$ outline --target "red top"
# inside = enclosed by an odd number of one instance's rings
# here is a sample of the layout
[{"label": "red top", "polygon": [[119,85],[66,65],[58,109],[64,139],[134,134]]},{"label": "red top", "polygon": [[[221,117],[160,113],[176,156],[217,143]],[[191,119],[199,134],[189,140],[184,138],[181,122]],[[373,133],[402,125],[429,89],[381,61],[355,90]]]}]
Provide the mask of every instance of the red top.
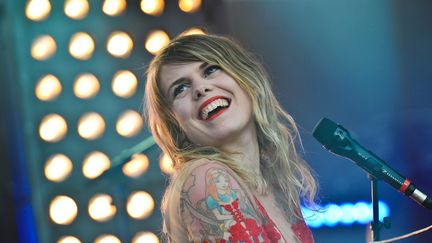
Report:
[{"label": "red top", "polygon": [[[235,223],[227,230],[231,235],[228,242],[238,243],[236,242],[255,243],[259,242],[262,243],[271,243],[278,242],[282,237],[280,232],[259,201],[255,198],[257,204],[261,213],[264,217],[264,221],[261,227],[253,218],[245,218],[239,208],[238,199],[234,200],[231,204],[222,205],[223,208],[229,212],[233,216]],[[295,224],[290,225],[292,230],[301,243],[314,243],[314,240],[310,230],[302,219]],[[227,243],[225,239],[216,241],[216,243]],[[202,243],[208,243],[206,240]]]}]

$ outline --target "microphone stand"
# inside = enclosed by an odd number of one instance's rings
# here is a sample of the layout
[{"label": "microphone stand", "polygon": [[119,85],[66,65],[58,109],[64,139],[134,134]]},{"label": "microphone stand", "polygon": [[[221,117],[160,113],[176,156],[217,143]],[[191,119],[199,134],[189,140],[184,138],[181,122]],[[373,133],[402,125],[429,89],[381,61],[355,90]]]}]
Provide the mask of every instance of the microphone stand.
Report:
[{"label": "microphone stand", "polygon": [[368,174],[368,177],[371,182],[371,194],[372,204],[373,218],[372,222],[370,226],[370,233],[372,241],[379,241],[380,239],[380,232],[383,225],[386,229],[390,228],[390,221],[388,217],[383,218],[384,222],[385,223],[381,223],[379,220],[379,208],[378,187],[378,179],[370,174]]}]

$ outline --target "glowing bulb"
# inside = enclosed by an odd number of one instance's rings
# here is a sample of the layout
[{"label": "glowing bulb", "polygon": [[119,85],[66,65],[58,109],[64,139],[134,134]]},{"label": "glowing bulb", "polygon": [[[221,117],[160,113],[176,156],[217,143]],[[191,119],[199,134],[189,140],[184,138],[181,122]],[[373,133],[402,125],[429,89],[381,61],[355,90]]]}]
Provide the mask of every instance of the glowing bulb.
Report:
[{"label": "glowing bulb", "polygon": [[62,90],[62,87],[60,82],[56,76],[49,74],[40,79],[37,84],[35,90],[36,97],[41,100],[46,101],[52,100],[58,97]]},{"label": "glowing bulb", "polygon": [[105,0],[103,4],[103,12],[108,15],[111,16],[117,16],[124,12],[124,11],[126,8],[126,0]]},{"label": "glowing bulb", "polygon": [[145,45],[146,50],[150,52],[150,53],[154,55],[157,53],[169,43],[170,39],[167,33],[161,30],[157,30],[150,33],[147,38]]},{"label": "glowing bulb", "polygon": [[66,156],[62,154],[55,154],[48,159],[45,164],[45,168],[44,170],[46,178],[51,181],[56,182],[60,182],[65,180],[70,174],[73,168],[73,165],[71,160]]},{"label": "glowing bulb", "polygon": [[126,33],[117,31],[118,32],[114,32],[109,36],[107,44],[107,49],[110,54],[116,57],[123,58],[125,58],[129,56],[133,48],[133,42],[130,36]]},{"label": "glowing bulb", "polygon": [[49,209],[50,216],[53,221],[58,224],[65,225],[67,225],[73,222],[77,215],[78,209],[76,204],[74,200],[68,196],[60,195],[61,196],[57,196],[51,201]]},{"label": "glowing bulb", "polygon": [[69,53],[75,58],[81,60],[88,60],[92,55],[94,51],[94,42],[91,36],[86,33],[82,32],[77,32],[79,33],[74,34],[71,39],[69,43]]},{"label": "glowing bulb", "polygon": [[65,236],[61,238],[56,242],[59,243],[81,243],[81,241],[77,238],[73,236]]},{"label": "glowing bulb", "polygon": [[45,116],[42,120],[39,127],[39,134],[42,139],[48,142],[57,142],[61,140],[66,135],[67,131],[67,126],[66,122],[63,117],[57,114],[50,114],[46,116]]},{"label": "glowing bulb", "polygon": [[128,110],[124,112],[119,116],[119,117],[116,124],[116,131],[121,135],[127,137],[131,137],[137,135],[141,130],[143,126],[143,120],[141,116],[138,112],[132,110]]},{"label": "glowing bulb", "polygon": [[159,164],[161,171],[165,173],[166,174],[172,174],[174,172],[173,163],[172,159],[167,155],[165,153],[161,158]]},{"label": "glowing bulb", "polygon": [[128,197],[127,204],[127,211],[129,215],[133,218],[138,219],[143,219],[149,217],[153,211],[154,207],[154,201],[150,194],[146,192],[142,191],[138,191],[133,193]]},{"label": "glowing bulb", "polygon": [[78,132],[80,136],[88,140],[93,140],[99,138],[103,133],[105,129],[105,122],[101,115],[95,112],[90,112],[85,114],[79,119],[78,124]]},{"label": "glowing bulb", "polygon": [[83,19],[88,14],[89,10],[89,4],[87,0],[67,0],[65,1],[64,10],[65,14],[69,17],[73,19]]},{"label": "glowing bulb", "polygon": [[123,173],[130,177],[134,178],[139,176],[145,172],[146,172],[149,166],[149,162],[148,157],[144,154],[135,154],[131,157],[133,158],[122,167]]},{"label": "glowing bulb", "polygon": [[94,243],[121,243],[121,242],[117,237],[113,235],[105,234],[106,235],[102,235],[97,238],[96,239]]},{"label": "glowing bulb", "polygon": [[107,155],[103,153],[98,151],[94,151],[86,156],[84,159],[82,169],[84,176],[90,179],[94,179],[101,175],[103,172],[109,168],[111,164],[110,160]]},{"label": "glowing bulb", "polygon": [[98,79],[92,74],[88,73],[84,73],[84,74],[79,75],[75,81],[73,89],[74,90],[74,94],[79,98],[84,99],[88,99],[93,97],[98,93],[100,86]]},{"label": "glowing bulb", "polygon": [[114,93],[115,94],[120,97],[125,98],[131,97],[135,92],[138,84],[138,81],[135,75],[131,72],[127,70],[123,70],[116,72],[113,78],[112,83],[112,89]]},{"label": "glowing bulb", "polygon": [[155,16],[159,16],[163,13],[165,4],[164,1],[165,0],[141,0],[141,5],[140,3],[141,10],[145,13],[149,15]]},{"label": "glowing bulb", "polygon": [[158,238],[154,233],[150,232],[139,232],[133,237],[132,242],[133,243],[159,243],[159,239]]},{"label": "glowing bulb", "polygon": [[50,0],[31,0],[26,3],[26,10],[25,10],[27,18],[34,21],[39,21],[43,20],[49,16],[51,9],[51,5],[49,1]]},{"label": "glowing bulb", "polygon": [[48,35],[44,35],[35,39],[32,44],[31,50],[31,54],[34,59],[41,61],[46,60],[52,56],[56,51],[56,43],[54,39],[50,36]]},{"label": "glowing bulb", "polygon": [[193,13],[197,11],[201,6],[201,0],[179,0],[178,4],[180,9],[184,12],[189,13]]},{"label": "glowing bulb", "polygon": [[115,215],[116,211],[116,207],[112,203],[112,199],[110,195],[104,194],[98,194],[96,195],[90,199],[88,209],[89,214],[91,218],[97,221],[101,222],[106,221],[110,219]]},{"label": "glowing bulb", "polygon": [[185,31],[181,34],[182,36],[193,35],[204,35],[206,34],[204,30],[200,28],[196,27],[192,27],[194,28],[191,28]]}]

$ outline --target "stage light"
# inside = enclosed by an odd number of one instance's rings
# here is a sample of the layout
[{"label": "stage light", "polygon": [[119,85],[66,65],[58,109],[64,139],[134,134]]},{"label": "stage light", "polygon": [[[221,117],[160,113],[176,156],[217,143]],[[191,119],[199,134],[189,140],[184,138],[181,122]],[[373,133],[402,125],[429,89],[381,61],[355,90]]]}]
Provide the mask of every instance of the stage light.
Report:
[{"label": "stage light", "polygon": [[343,214],[339,206],[335,204],[329,204],[327,208],[326,209],[325,220],[325,224],[330,227],[332,227],[338,224],[341,219],[343,215]]},{"label": "stage light", "polygon": [[92,38],[89,34],[82,32],[78,32],[71,37],[69,44],[69,53],[75,58],[81,60],[86,60],[90,59],[93,53],[95,48],[93,39]]},{"label": "stage light", "polygon": [[108,234],[103,234],[105,235],[102,235],[96,238],[95,242],[93,243],[121,243],[121,242],[116,236]]},{"label": "stage light", "polygon": [[80,136],[88,140],[94,140],[100,137],[103,133],[105,129],[105,122],[101,115],[95,112],[90,112],[85,114],[79,119],[78,124],[78,132]]},{"label": "stage light", "polygon": [[124,98],[128,98],[132,96],[136,91],[137,85],[138,85],[138,81],[135,75],[131,72],[127,70],[122,70],[117,72],[116,72],[113,78],[112,83],[112,89],[114,94],[120,97]]},{"label": "stage light", "polygon": [[363,202],[357,202],[354,206],[355,211],[354,212],[354,217],[355,217],[357,222],[363,224],[370,222],[372,214],[370,208],[367,203]]},{"label": "stage light", "polygon": [[343,213],[342,218],[341,216],[340,222],[345,225],[350,225],[354,223],[356,219],[355,220],[354,213],[354,205],[350,203],[345,203],[340,206],[340,207]]},{"label": "stage light", "polygon": [[50,217],[55,224],[67,225],[73,222],[77,215],[78,209],[76,204],[74,200],[68,196],[60,195],[61,196],[57,196],[51,201],[50,205],[49,210]]},{"label": "stage light", "polygon": [[184,12],[189,13],[193,13],[197,11],[201,6],[201,0],[179,0],[178,3],[179,8]]},{"label": "stage light", "polygon": [[82,99],[88,99],[93,97],[96,96],[99,91],[100,85],[98,79],[93,74],[89,73],[85,73],[78,76],[75,81],[73,88],[75,96]]},{"label": "stage light", "polygon": [[97,178],[99,176],[106,170],[110,167],[111,163],[110,160],[107,155],[99,151],[94,151],[89,154],[84,158],[82,170],[83,174],[86,178],[93,179]]},{"label": "stage light", "polygon": [[127,110],[121,114],[118,118],[116,124],[116,129],[117,133],[125,137],[132,137],[138,134],[141,130],[143,126],[143,120],[141,116],[138,112],[131,110]]},{"label": "stage light", "polygon": [[173,163],[172,159],[167,155],[165,153],[161,158],[159,162],[160,170],[166,174],[172,174],[174,172]]},{"label": "stage light", "polygon": [[104,194],[97,194],[90,199],[88,207],[88,212],[91,218],[97,221],[102,222],[106,221],[110,219],[115,215],[116,211],[116,206],[112,204],[112,198],[110,195]]},{"label": "stage light", "polygon": [[139,232],[133,237],[132,242],[133,243],[159,243],[159,239],[158,238],[154,233],[150,232]]},{"label": "stage light", "polygon": [[130,216],[135,219],[143,219],[149,217],[153,211],[154,207],[154,201],[152,197],[149,193],[142,191],[138,191],[133,193],[128,197],[127,202],[127,211]]},{"label": "stage light", "polygon": [[103,3],[103,7],[102,9],[104,13],[110,16],[117,16],[123,13],[126,8],[126,0],[105,0]]},{"label": "stage light", "polygon": [[51,74],[47,74],[39,80],[36,86],[35,90],[35,94],[38,99],[44,101],[49,101],[54,99],[58,97],[62,90],[62,86],[58,78]]},{"label": "stage light", "polygon": [[81,241],[77,238],[73,236],[65,236],[61,238],[56,242],[59,243],[81,243]]},{"label": "stage light", "polygon": [[39,127],[39,134],[41,138],[45,141],[50,142],[57,142],[61,140],[66,135],[67,131],[67,125],[65,119],[61,116],[57,114],[47,114],[42,120]]},{"label": "stage light", "polygon": [[111,33],[109,37],[108,38],[107,47],[106,47],[108,52],[115,57],[122,58],[127,58],[130,54],[133,48],[133,42],[129,35],[128,34],[124,32],[117,31],[112,33]]},{"label": "stage light", "polygon": [[163,13],[165,4],[164,1],[165,0],[141,0],[141,4],[140,5],[143,12],[149,15],[155,16],[159,16]]},{"label": "stage light", "polygon": [[44,35],[35,39],[32,44],[31,51],[31,56],[35,59],[41,61],[49,59],[56,51],[56,43],[54,39],[50,36],[48,35]]},{"label": "stage light", "polygon": [[151,32],[148,36],[145,43],[145,47],[147,51],[154,55],[167,45],[169,44],[170,39],[167,33],[161,30],[158,30]]},{"label": "stage light", "polygon": [[122,170],[124,174],[130,177],[135,178],[141,175],[146,172],[149,166],[149,161],[148,157],[144,154],[134,154],[131,160],[125,164],[123,165]]},{"label": "stage light", "polygon": [[73,168],[73,164],[71,160],[66,156],[63,154],[56,154],[54,155],[53,155],[46,161],[44,170],[46,178],[51,181],[56,182],[61,182],[65,180],[70,174]]},{"label": "stage light", "polygon": [[87,0],[66,0],[64,6],[64,11],[67,16],[73,19],[82,19],[87,16],[87,15],[89,11],[89,4]]},{"label": "stage light", "polygon": [[27,17],[31,20],[35,21],[39,21],[43,20],[49,16],[51,9],[51,5],[49,1],[50,0],[29,0],[31,1],[27,1],[26,6],[25,13]]},{"label": "stage light", "polygon": [[185,31],[181,34],[182,36],[193,35],[204,35],[206,34],[203,29],[196,27],[192,27],[194,28],[191,28]]}]

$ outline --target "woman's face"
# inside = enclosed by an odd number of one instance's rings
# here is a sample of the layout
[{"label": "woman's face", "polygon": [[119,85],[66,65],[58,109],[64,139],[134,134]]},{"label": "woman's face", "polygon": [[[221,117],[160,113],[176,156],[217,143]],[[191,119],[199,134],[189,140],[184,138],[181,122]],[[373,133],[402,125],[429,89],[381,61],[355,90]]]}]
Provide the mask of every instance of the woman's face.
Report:
[{"label": "woman's face", "polygon": [[234,79],[222,70],[219,66],[209,65],[203,62],[193,62],[184,64],[172,64],[162,66],[159,85],[165,97],[171,105],[171,109],[177,121],[187,137],[193,144],[219,147],[224,146],[229,143],[234,143],[239,139],[246,134],[251,133],[255,134],[255,127],[252,114],[252,104],[250,98]]},{"label": "woman's face", "polygon": [[216,186],[217,189],[225,191],[228,187],[229,181],[230,180],[223,175],[224,174],[220,174],[214,178],[214,182]]}]

